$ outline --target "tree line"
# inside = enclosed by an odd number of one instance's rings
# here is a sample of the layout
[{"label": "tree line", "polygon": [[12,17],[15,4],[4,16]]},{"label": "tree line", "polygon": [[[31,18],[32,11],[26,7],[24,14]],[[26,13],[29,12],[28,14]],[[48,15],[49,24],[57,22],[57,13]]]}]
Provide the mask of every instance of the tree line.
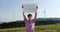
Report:
[{"label": "tree line", "polygon": [[[16,21],[12,22],[0,24],[0,29],[11,28],[15,28],[20,27],[18,28],[22,27],[25,27],[25,25],[24,21]],[[52,20],[46,20],[42,21],[38,20],[40,21],[37,20],[35,25],[38,26],[42,25],[46,25],[53,24],[60,23],[60,21]]]}]

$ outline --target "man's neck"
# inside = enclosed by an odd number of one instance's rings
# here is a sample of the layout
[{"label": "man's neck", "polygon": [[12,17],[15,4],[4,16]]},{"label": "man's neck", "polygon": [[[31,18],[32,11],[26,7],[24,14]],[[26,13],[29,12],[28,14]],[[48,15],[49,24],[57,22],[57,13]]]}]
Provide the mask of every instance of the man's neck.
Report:
[{"label": "man's neck", "polygon": [[29,19],[27,20],[31,20],[33,19]]}]

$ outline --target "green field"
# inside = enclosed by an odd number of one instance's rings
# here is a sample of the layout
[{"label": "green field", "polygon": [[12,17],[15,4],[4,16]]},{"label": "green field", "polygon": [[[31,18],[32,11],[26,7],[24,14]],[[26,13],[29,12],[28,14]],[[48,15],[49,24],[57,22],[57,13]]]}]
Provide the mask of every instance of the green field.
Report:
[{"label": "green field", "polygon": [[[60,32],[60,24],[54,24],[50,25],[45,25],[35,26],[35,32]],[[4,29],[0,29],[0,32],[26,32],[26,31],[25,27],[21,27],[23,28],[14,28]]]}]

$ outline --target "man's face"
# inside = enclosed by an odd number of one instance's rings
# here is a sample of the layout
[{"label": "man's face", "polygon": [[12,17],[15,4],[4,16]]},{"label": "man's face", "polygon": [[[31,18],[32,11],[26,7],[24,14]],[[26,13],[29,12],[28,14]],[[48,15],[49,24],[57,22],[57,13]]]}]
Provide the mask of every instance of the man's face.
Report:
[{"label": "man's face", "polygon": [[33,16],[29,16],[28,19],[31,19],[32,17]]}]

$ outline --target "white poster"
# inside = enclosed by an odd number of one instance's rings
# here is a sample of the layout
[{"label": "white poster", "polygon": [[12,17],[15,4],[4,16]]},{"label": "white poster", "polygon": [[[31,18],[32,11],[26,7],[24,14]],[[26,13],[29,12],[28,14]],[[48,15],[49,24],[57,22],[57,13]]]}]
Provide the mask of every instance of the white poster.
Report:
[{"label": "white poster", "polygon": [[29,13],[33,13],[37,12],[38,7],[37,4],[26,4],[22,5],[23,12]]}]

